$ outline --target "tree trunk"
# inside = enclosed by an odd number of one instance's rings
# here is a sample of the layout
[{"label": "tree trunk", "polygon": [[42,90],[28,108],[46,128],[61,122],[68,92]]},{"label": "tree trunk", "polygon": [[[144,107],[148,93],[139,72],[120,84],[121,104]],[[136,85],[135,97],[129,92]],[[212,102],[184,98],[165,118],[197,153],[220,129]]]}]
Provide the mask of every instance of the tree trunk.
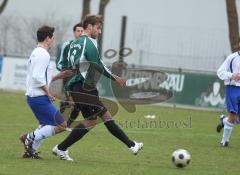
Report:
[{"label": "tree trunk", "polygon": [[4,0],[0,6],[0,14],[3,12],[8,2],[8,0]]},{"label": "tree trunk", "polygon": [[239,42],[239,34],[238,17],[236,5],[236,0],[226,0],[227,12],[228,21],[229,33],[229,38],[231,46],[232,53],[233,52],[235,52],[239,50],[240,49]]},{"label": "tree trunk", "polygon": [[[102,0],[100,1],[99,10],[99,15],[102,15],[102,18],[104,22],[105,9],[110,0]],[[102,55],[102,47],[103,39],[104,25],[102,27],[102,33],[99,37],[98,39],[98,43],[99,51],[100,55]]]},{"label": "tree trunk", "polygon": [[91,0],[83,0],[82,3],[83,1],[82,8],[82,13],[81,22],[85,16],[90,13],[90,4]]}]

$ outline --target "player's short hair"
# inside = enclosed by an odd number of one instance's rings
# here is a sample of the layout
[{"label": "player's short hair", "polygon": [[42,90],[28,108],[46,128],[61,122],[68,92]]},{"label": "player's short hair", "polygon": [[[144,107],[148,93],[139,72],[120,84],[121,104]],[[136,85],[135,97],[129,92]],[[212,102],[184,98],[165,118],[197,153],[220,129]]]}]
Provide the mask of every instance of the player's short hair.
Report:
[{"label": "player's short hair", "polygon": [[78,23],[73,26],[73,31],[76,31],[77,27],[83,27],[82,22]]},{"label": "player's short hair", "polygon": [[103,24],[103,20],[101,15],[86,15],[83,20],[83,27],[85,30],[88,26],[88,24],[95,25],[101,23],[99,24]]},{"label": "player's short hair", "polygon": [[37,38],[38,42],[43,42],[47,37],[52,38],[53,36],[54,31],[55,31],[54,27],[52,27],[44,25],[45,26],[40,27],[37,31]]}]

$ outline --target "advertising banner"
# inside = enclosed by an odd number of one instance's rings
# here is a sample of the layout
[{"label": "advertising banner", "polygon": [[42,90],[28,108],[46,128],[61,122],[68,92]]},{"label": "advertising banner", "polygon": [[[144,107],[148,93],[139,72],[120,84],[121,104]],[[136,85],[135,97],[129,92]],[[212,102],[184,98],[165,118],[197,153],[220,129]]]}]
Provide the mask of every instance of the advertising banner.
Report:
[{"label": "advertising banner", "polygon": [[[130,110],[134,110],[136,105],[157,103],[164,102],[172,104],[189,105],[197,107],[224,108],[225,105],[224,88],[223,82],[219,80],[215,74],[207,74],[193,73],[181,71],[166,71],[157,67],[153,68],[133,68],[126,68],[118,70],[112,70],[116,75],[127,77],[127,88],[119,88],[114,82],[103,76],[102,76],[99,85],[98,83],[99,94],[104,97],[109,97],[113,98],[118,102]],[[27,71],[27,59],[12,58],[8,57],[3,59],[0,55],[0,88],[8,90],[18,90],[25,91],[26,87],[25,86]],[[57,74],[54,61],[51,61],[51,67],[54,69],[53,74]],[[122,103],[123,100],[125,104]]]},{"label": "advertising banner", "polygon": [[[184,72],[172,71],[165,71],[154,69],[147,68],[143,69],[135,68],[135,70],[131,69],[126,70],[122,71],[122,75],[132,80],[135,79],[145,79],[149,80],[138,84],[136,87],[137,89],[148,93],[149,97],[148,103],[151,104],[154,102],[166,102],[172,104],[188,105],[198,107],[224,108],[225,104],[224,90],[224,86],[223,82],[219,80],[217,76],[213,74],[205,74]],[[104,77],[103,77],[99,86],[100,88],[100,95],[107,96],[116,98],[116,91],[112,85],[111,86],[111,81]],[[152,98],[154,94],[158,94],[158,98],[156,97]],[[152,101],[157,98],[159,101]],[[141,99],[146,98],[141,96]],[[124,91],[125,94],[128,91]],[[125,100],[132,99],[129,98]]]},{"label": "advertising banner", "polygon": [[[27,59],[19,58],[6,57],[5,59],[4,57],[4,64],[2,68],[2,81],[0,84],[0,88],[8,90],[16,90],[25,91],[26,89],[26,85],[27,67]],[[52,60],[50,64],[52,68],[56,68],[55,67],[55,64]],[[54,71],[52,72],[56,73],[56,70],[54,69]]]}]

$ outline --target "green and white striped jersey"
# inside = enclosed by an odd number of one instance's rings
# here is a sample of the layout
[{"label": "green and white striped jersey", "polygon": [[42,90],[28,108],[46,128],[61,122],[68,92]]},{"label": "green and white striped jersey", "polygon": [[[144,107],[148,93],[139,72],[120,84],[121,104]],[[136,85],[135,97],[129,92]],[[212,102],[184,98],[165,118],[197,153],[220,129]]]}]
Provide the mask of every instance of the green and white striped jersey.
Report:
[{"label": "green and white striped jersey", "polygon": [[116,80],[111,72],[102,61],[100,57],[97,45],[97,41],[85,35],[81,35],[79,39],[75,40],[71,43],[68,57],[71,67],[79,69],[79,73],[72,78],[69,82],[67,86],[67,89],[71,90],[72,87],[76,82],[81,81],[83,82],[84,86],[92,88],[96,88],[96,85],[102,74],[109,78],[113,80]]},{"label": "green and white striped jersey", "polygon": [[62,71],[69,67],[68,58],[68,53],[70,48],[70,44],[74,41],[73,40],[63,43],[62,47],[59,49],[57,57],[55,63],[56,61],[56,67],[58,71]]}]

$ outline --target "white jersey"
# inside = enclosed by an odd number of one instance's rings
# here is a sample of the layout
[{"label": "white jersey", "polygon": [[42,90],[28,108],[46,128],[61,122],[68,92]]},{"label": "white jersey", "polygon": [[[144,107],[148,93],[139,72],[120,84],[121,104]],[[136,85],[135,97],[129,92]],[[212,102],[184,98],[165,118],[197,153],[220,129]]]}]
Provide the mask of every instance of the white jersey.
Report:
[{"label": "white jersey", "polygon": [[50,56],[47,50],[41,47],[38,47],[34,49],[29,59],[28,60],[28,66],[26,84],[26,95],[31,97],[35,97],[45,95],[47,94],[39,87],[41,87],[45,85],[49,85],[51,81],[52,77],[50,65]]},{"label": "white jersey", "polygon": [[222,64],[217,71],[217,74],[220,79],[223,80],[225,85],[229,85],[240,86],[240,81],[238,81],[232,80],[232,77],[233,73],[240,73],[240,52],[235,52],[228,56],[224,62]]}]

